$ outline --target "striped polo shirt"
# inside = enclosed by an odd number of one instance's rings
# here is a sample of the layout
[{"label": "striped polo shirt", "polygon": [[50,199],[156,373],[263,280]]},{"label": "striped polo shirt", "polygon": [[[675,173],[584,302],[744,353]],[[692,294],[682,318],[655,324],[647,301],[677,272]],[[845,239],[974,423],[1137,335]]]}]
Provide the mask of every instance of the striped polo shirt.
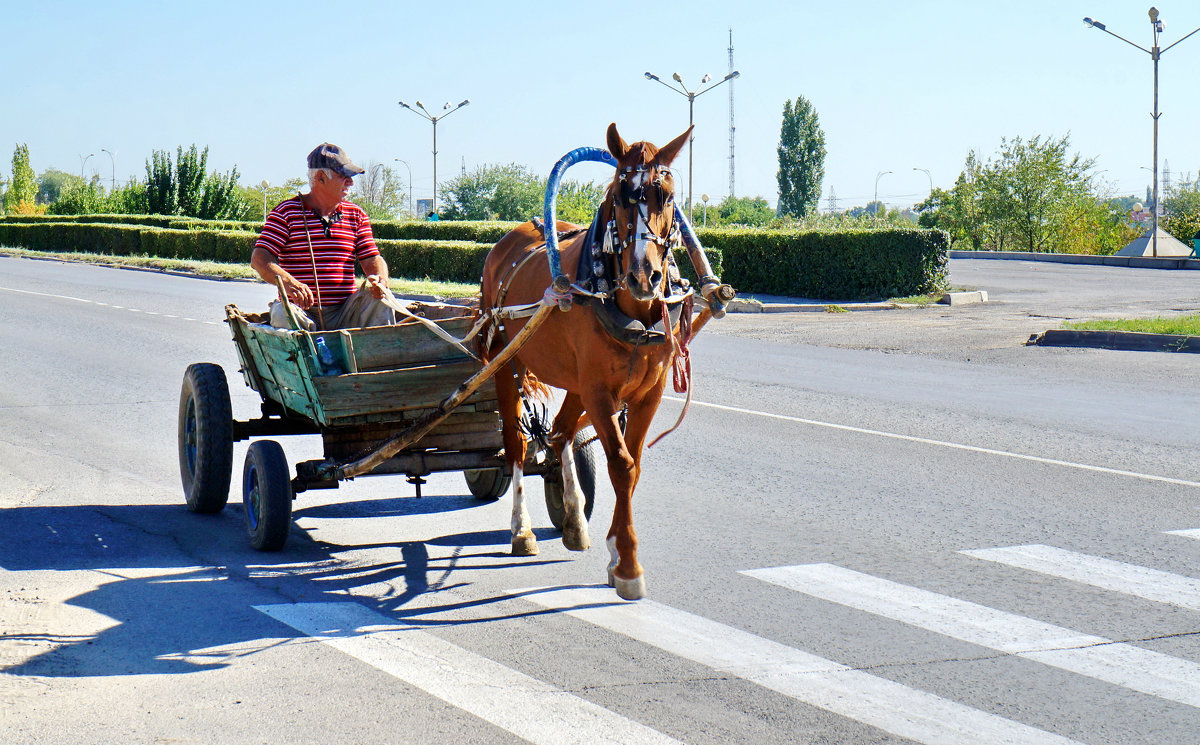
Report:
[{"label": "striped polo shirt", "polygon": [[[315,211],[305,207],[298,196],[281,203],[270,212],[255,246],[271,253],[282,268],[298,280],[308,285],[323,306],[341,304],[356,290],[354,266],[356,262],[379,254],[366,213],[354,203],[343,201],[338,206],[327,239],[324,222]],[[319,276],[314,280],[312,258],[309,251],[309,239]]]}]

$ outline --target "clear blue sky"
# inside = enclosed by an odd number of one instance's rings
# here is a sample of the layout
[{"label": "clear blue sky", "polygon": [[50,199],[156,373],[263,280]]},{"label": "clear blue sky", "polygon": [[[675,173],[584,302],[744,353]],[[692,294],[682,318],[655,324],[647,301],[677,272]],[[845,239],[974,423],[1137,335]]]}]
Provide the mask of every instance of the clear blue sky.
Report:
[{"label": "clear blue sky", "polygon": [[[642,76],[648,70],[669,81],[674,71],[693,89],[706,72],[719,80],[727,71],[728,28],[735,47],[736,195],[776,198],[776,152],[783,103],[801,94],[813,102],[828,140],[824,197],[835,189],[841,208],[869,202],[878,181],[879,198],[897,207],[919,202],[929,190],[928,168],[935,186],[950,187],[972,148],[985,160],[997,151],[1002,137],[1070,134],[1074,151],[1097,159],[1096,168],[1117,194],[1144,193],[1152,160],[1152,67],[1149,55],[1081,22],[1086,14],[1145,48],[1151,45],[1148,4],[1099,0],[1056,2],[763,2],[758,0],[639,3],[557,2],[205,2],[0,2],[3,24],[4,105],[0,113],[0,172],[9,175],[12,146],[27,142],[36,172],[52,167],[77,173],[88,152],[86,171],[110,179],[112,164],[101,148],[114,151],[117,181],[141,175],[151,150],[194,144],[210,147],[210,167],[225,171],[236,164],[246,185],[303,175],[305,153],[322,140],[340,144],[361,164],[380,161],[408,174],[393,158],[409,161],[417,198],[428,197],[432,183],[431,124],[396,104],[421,100],[436,113],[444,102],[472,101],[438,125],[439,179],[487,163],[518,162],[544,175],[564,152],[582,145],[603,146],[605,127],[614,120],[626,139],[664,143],[687,127],[687,99]],[[1177,177],[1200,170],[1200,103],[1195,83],[1200,67],[1199,33],[1165,54],[1160,65],[1160,157]],[[696,99],[695,190],[719,201],[728,191],[728,83]],[[1200,9],[1193,3],[1161,2],[1164,48],[1200,25]],[[608,180],[603,165],[573,168],[572,177]],[[686,149],[676,170],[686,190]]]}]

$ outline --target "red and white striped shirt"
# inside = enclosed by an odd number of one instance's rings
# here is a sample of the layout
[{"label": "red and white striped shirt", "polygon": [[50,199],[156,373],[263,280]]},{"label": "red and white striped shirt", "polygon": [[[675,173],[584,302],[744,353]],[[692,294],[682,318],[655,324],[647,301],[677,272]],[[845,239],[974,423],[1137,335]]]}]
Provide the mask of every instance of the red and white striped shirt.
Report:
[{"label": "red and white striped shirt", "polygon": [[[334,213],[334,222],[329,227],[327,238],[325,224],[315,211],[304,206],[299,196],[279,204],[270,212],[255,247],[264,249],[274,256],[282,269],[310,287],[321,306],[341,304],[356,290],[354,263],[380,254],[374,241],[368,216],[358,205],[345,201],[340,203]],[[318,277],[313,276],[314,256]],[[310,238],[313,257],[309,252]]]}]

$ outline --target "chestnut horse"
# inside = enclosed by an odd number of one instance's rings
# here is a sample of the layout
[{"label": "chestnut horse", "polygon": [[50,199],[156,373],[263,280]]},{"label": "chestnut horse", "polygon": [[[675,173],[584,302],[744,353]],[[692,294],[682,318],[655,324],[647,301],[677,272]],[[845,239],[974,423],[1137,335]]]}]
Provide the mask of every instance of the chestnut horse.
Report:
[{"label": "chestnut horse", "polygon": [[[610,556],[607,579],[623,599],[636,599],[645,596],[643,570],[637,559],[637,540],[632,517],[632,497],[640,475],[640,461],[647,432],[660,403],[678,348],[671,326],[655,345],[619,339],[600,322],[595,297],[580,296],[568,312],[553,312],[495,378],[502,420],[506,461],[512,469],[512,554],[531,555],[538,553],[521,481],[527,441],[517,426],[522,406],[521,394],[546,393],[544,384],[565,390],[565,399],[555,418],[550,443],[562,464],[564,499],[563,543],[570,550],[586,550],[590,543],[582,493],[576,481],[572,449],[573,436],[583,421],[591,421],[605,452],[616,504],[607,539]],[[692,128],[660,149],[648,142],[625,143],[614,124],[607,129],[607,145],[618,166],[592,227],[609,226],[605,241],[613,267],[613,283],[606,287],[619,312],[649,328],[665,321],[664,300],[669,294],[670,254],[680,235],[675,223],[674,182],[669,167],[687,141]],[[481,311],[539,301],[551,283],[542,229],[531,220],[505,235],[488,254],[482,278]],[[579,257],[589,236],[598,241],[598,233],[577,233],[561,243],[561,265],[578,289],[582,277],[575,277]],[[485,355],[493,356],[525,326],[526,318],[500,320]],[[711,314],[703,309],[692,328],[699,329]],[[556,228],[566,232],[578,227],[559,222]],[[627,411],[623,430],[619,419]]]}]

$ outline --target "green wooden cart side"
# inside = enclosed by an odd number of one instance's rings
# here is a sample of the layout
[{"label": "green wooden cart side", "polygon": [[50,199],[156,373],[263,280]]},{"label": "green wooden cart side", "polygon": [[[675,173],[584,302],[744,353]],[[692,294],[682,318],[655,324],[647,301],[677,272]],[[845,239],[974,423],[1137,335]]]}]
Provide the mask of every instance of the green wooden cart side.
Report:
[{"label": "green wooden cart side", "polygon": [[[275,328],[265,323],[265,314],[246,314],[229,304],[226,313],[247,385],[286,412],[285,418],[306,420],[323,435],[327,460],[352,459],[390,439],[437,406],[464,381],[482,369],[484,365],[443,340],[417,320],[389,326],[312,333]],[[501,466],[502,437],[494,384],[490,379],[437,427],[397,455],[380,473],[407,472],[414,476],[441,470]],[[321,335],[345,374],[324,375],[313,355],[309,337]],[[453,336],[460,338],[470,330],[474,319],[468,315],[434,321]]]}]

